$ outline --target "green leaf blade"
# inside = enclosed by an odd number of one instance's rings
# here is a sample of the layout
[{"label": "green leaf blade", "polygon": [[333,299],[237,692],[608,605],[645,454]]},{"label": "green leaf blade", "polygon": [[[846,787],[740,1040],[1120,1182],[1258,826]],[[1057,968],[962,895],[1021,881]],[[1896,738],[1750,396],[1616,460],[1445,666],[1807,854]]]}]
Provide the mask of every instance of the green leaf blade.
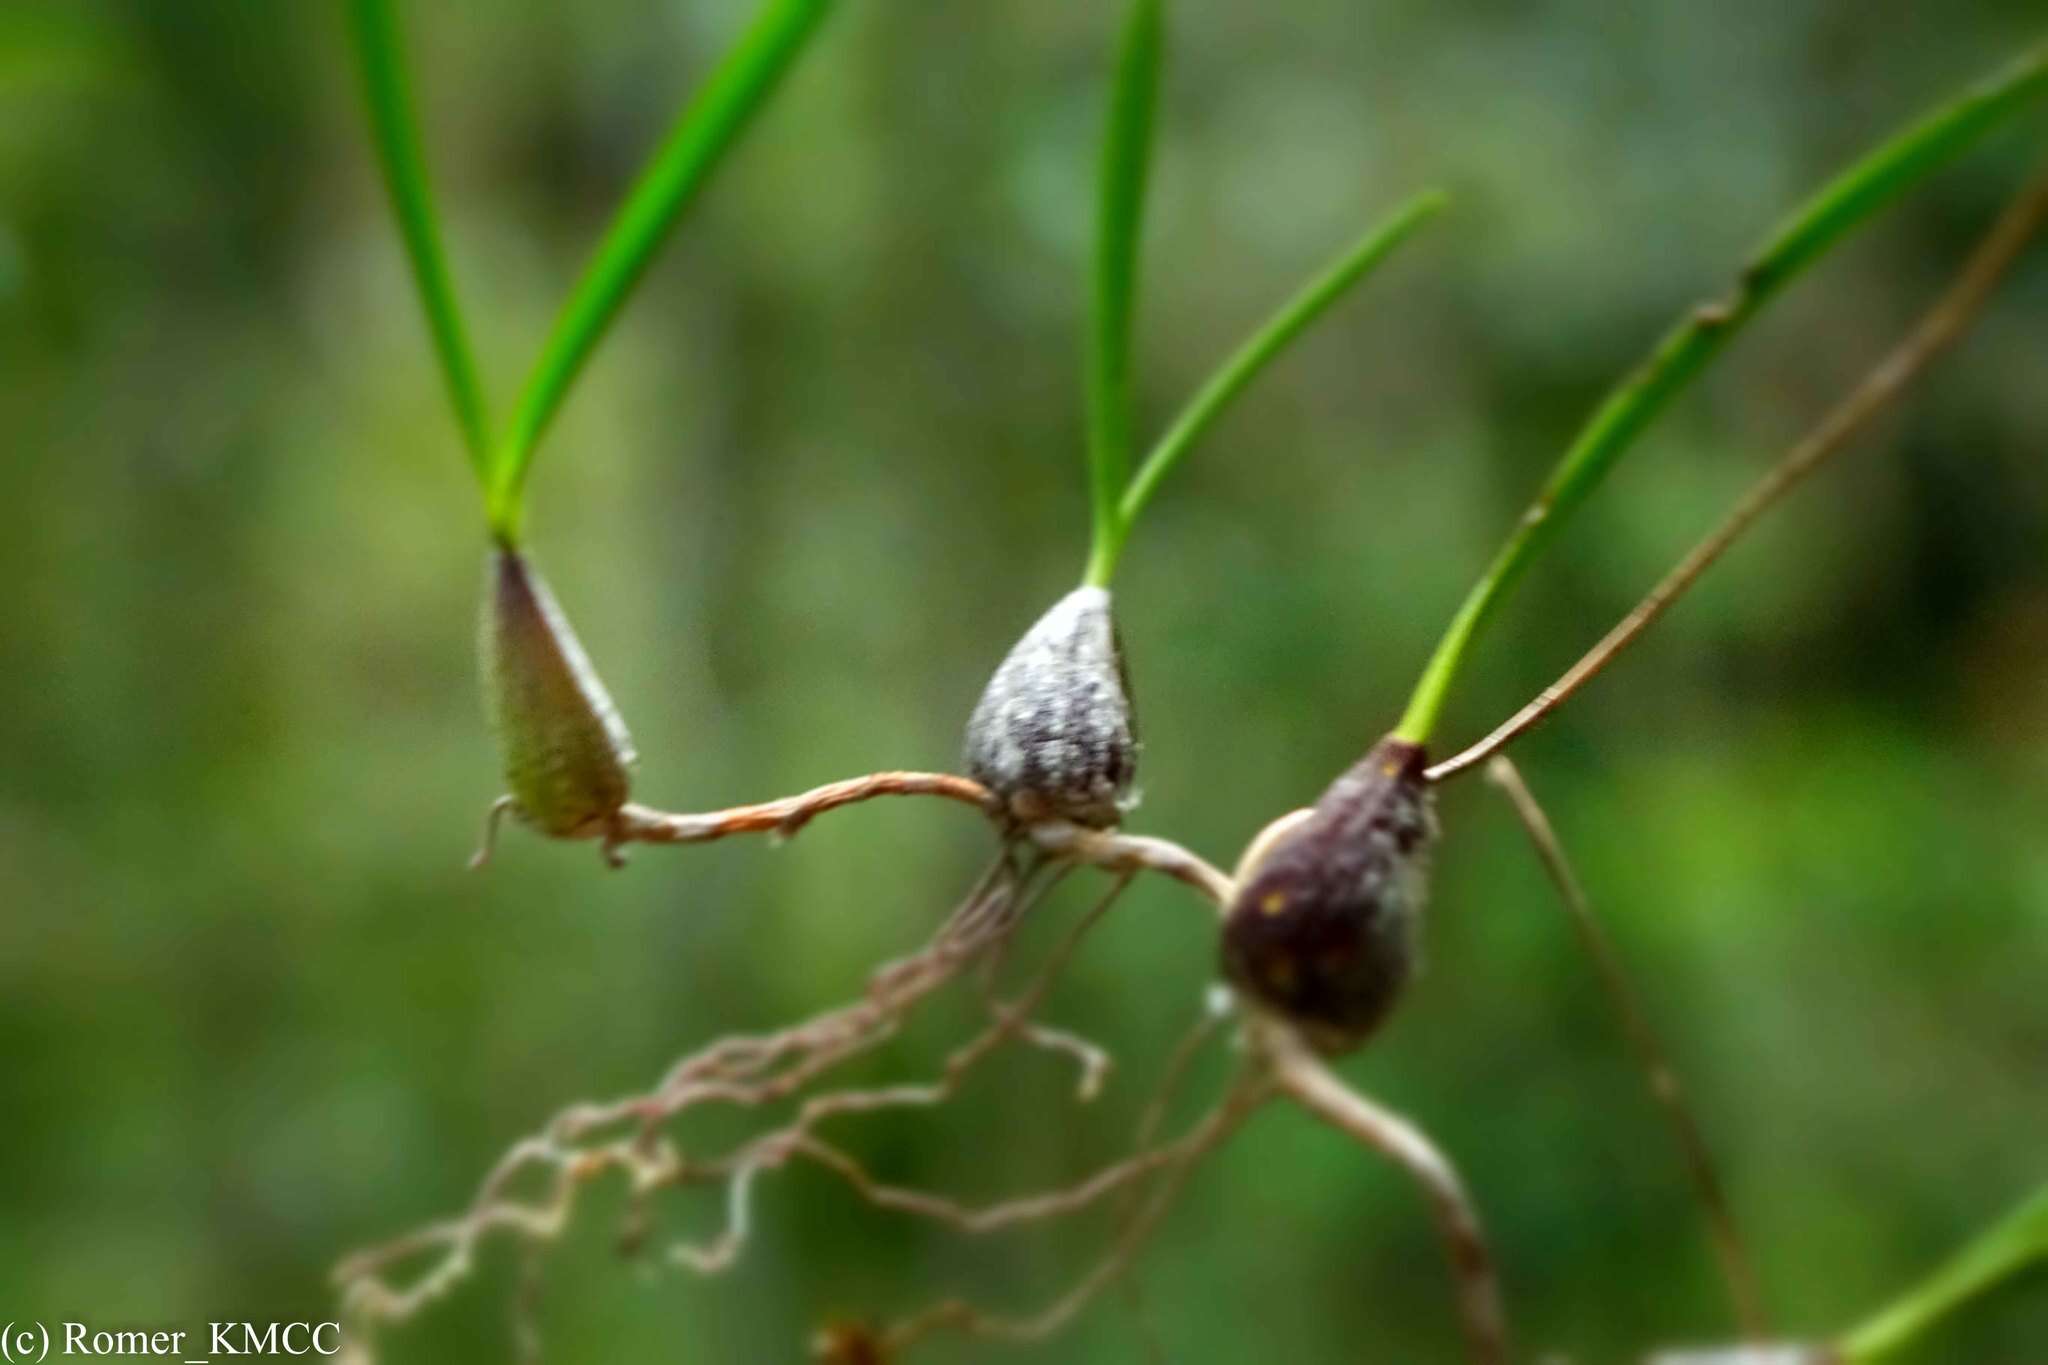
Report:
[{"label": "green leaf blade", "polygon": [[1226,359],[1199,389],[1147,455],[1122,498],[1110,558],[1112,567],[1133,524],[1165,478],[1261,373],[1345,295],[1371,275],[1408,237],[1447,206],[1448,198],[1439,191],[1427,191],[1412,197],[1365,233],[1293,295]]},{"label": "green leaf blade", "polygon": [[835,0],[770,0],[678,117],[607,230],[559,316],[521,394],[497,454],[491,484],[491,522],[501,542],[515,543],[523,520],[525,483],[535,450],[586,362],[652,261],[672,227],[701,190],[808,43]]},{"label": "green leaf blade", "polygon": [[2048,89],[2048,46],[2043,46],[1904,129],[1830,181],[1800,207],[1757,251],[1727,300],[1695,309],[1663,337],[1644,362],[1600,403],[1451,622],[1419,681],[1395,734],[1413,743],[1426,743],[1438,719],[1449,688],[1477,636],[1513,585],[1641,433],[1783,287],[1871,216]]},{"label": "green leaf blade", "polygon": [[1099,170],[1096,233],[1091,269],[1091,305],[1086,367],[1086,394],[1093,542],[1084,583],[1105,586],[1114,560],[1119,505],[1128,476],[1132,443],[1132,335],[1163,35],[1163,0],[1133,0],[1123,27],[1112,93],[1105,121]]},{"label": "green leaf blade", "polygon": [[2022,1204],[1959,1251],[1937,1271],[1842,1340],[1835,1352],[1845,1365],[1868,1365],[1908,1346],[1963,1305],[2048,1256],[2048,1186],[2043,1186]]},{"label": "green leaf blade", "polygon": [[488,489],[490,450],[482,391],[447,263],[429,182],[422,143],[406,77],[401,33],[390,0],[349,0],[349,19],[370,116],[373,141],[469,460],[480,483]]},{"label": "green leaf blade", "polygon": [[2026,53],[1933,112],[1849,168],[1778,229],[1756,256],[1744,282],[1752,294],[1767,296],[1829,248],[1846,231],[1942,165],[2036,97],[2048,92],[2048,43]]}]

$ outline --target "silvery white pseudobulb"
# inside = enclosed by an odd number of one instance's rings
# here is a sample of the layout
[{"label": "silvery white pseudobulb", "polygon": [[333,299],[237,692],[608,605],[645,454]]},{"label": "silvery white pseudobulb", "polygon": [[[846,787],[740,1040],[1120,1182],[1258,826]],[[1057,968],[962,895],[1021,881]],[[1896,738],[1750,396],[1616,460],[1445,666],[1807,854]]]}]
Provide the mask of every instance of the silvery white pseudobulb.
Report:
[{"label": "silvery white pseudobulb", "polygon": [[1059,600],[1022,637],[998,667],[972,713],[965,738],[966,771],[1001,798],[1006,815],[1022,824],[1055,817],[1095,827],[1115,826],[1130,803],[1138,751],[1134,717],[1108,590],[1084,585]]}]

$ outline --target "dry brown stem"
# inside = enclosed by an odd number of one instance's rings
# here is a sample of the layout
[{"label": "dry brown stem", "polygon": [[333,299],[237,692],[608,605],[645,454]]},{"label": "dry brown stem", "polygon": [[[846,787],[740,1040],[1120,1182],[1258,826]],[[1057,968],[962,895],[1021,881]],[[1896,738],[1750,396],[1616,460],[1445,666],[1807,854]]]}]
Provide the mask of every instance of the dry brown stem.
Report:
[{"label": "dry brown stem", "polygon": [[[705,813],[670,813],[631,803],[620,810],[614,843],[701,843],[752,832],[790,838],[819,814],[885,796],[934,796],[973,806],[994,817],[1000,804],[984,786],[968,777],[942,773],[891,771],[847,779],[784,798]],[[1231,880],[1206,860],[1169,840],[1086,827],[1059,820],[1047,820],[1022,828],[1018,837],[1065,861],[1124,872],[1153,871],[1183,882],[1220,905],[1228,900]],[[488,852],[489,836],[476,861],[483,862]],[[505,804],[493,807],[493,819]]]},{"label": "dry brown stem", "polygon": [[1891,352],[1803,439],[1750,488],[1738,504],[1638,605],[1561,677],[1481,741],[1428,769],[1429,780],[1441,781],[1485,760],[1537,725],[1631,644],[1766,512],[1841,449],[1969,329],[1994,289],[2048,216],[2048,174],[2031,184],[2001,215],[1950,288]]},{"label": "dry brown stem", "polygon": [[885,796],[936,796],[993,812],[996,801],[983,785],[967,777],[941,773],[884,771],[835,782],[789,797],[707,813],[675,814],[631,803],[620,810],[620,842],[669,843],[700,843],[746,833],[767,833],[786,838],[797,834],[812,818],[839,807]]},{"label": "dry brown stem", "polygon": [[1627,1042],[1647,1080],[1650,1093],[1666,1117],[1706,1220],[1709,1238],[1741,1332],[1753,1343],[1767,1339],[1771,1330],[1758,1279],[1739,1232],[1704,1135],[1692,1113],[1676,1071],[1616,951],[1597,918],[1546,815],[1510,760],[1501,754],[1489,764],[1488,778],[1505,793],[1560,898],[1615,1010]]}]

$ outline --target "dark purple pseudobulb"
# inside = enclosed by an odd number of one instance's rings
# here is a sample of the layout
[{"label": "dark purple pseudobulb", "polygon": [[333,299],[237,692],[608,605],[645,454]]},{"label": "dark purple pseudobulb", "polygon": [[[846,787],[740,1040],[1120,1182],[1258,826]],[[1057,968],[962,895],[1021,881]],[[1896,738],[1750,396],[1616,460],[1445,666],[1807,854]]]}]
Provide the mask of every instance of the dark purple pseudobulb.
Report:
[{"label": "dark purple pseudobulb", "polygon": [[1391,737],[1383,740],[1328,788],[1308,815],[1286,829],[1242,876],[1223,928],[1222,963],[1226,978],[1257,1005],[1297,1026],[1313,1046],[1327,1053],[1345,1052],[1364,1042],[1387,1016],[1418,967],[1420,923],[1427,899],[1429,860],[1437,829],[1423,748]]}]

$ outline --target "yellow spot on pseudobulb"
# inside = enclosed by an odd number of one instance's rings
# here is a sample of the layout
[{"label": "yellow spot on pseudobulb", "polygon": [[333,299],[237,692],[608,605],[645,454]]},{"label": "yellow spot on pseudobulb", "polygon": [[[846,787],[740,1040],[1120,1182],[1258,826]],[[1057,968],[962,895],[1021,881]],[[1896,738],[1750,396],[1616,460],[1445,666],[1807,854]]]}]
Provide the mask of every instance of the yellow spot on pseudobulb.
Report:
[{"label": "yellow spot on pseudobulb", "polygon": [[1285,909],[1288,903],[1286,893],[1279,891],[1273,891],[1266,895],[1260,902],[1261,911],[1268,915],[1277,915]]}]

